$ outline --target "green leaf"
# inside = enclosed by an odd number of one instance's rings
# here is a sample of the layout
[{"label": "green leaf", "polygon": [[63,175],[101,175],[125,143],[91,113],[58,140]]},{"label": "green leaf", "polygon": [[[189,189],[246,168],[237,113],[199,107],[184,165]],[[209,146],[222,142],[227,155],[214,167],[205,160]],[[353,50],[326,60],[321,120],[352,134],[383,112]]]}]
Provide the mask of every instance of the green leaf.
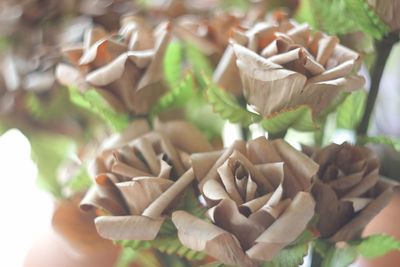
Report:
[{"label": "green leaf", "polygon": [[307,22],[315,28],[331,34],[344,34],[358,31],[362,31],[377,39],[381,39],[389,30],[388,26],[378,17],[373,9],[371,9],[366,0],[307,0],[305,1],[301,1],[301,5],[296,17],[303,21]]},{"label": "green leaf", "polygon": [[317,237],[309,230],[307,229],[301,233],[300,236],[297,237],[295,241],[292,242],[291,245],[303,244],[308,243],[315,239]]},{"label": "green leaf", "polygon": [[94,89],[87,90],[83,93],[78,92],[77,88],[69,87],[70,98],[71,102],[78,106],[87,110],[98,116],[107,123],[108,123],[113,130],[120,132],[128,126],[129,122],[129,116],[126,114],[119,113],[115,111],[99,93]]},{"label": "green leaf", "polygon": [[337,127],[345,129],[355,129],[358,125],[361,120],[363,114],[367,96],[366,92],[363,90],[359,90],[352,93],[346,97],[342,104],[338,107],[337,112]]},{"label": "green leaf", "polygon": [[318,125],[313,121],[311,109],[307,106],[300,106],[293,109],[283,110],[277,113],[273,114],[268,117],[263,119],[260,123],[263,128],[270,134],[274,134],[282,132],[289,128],[293,128],[300,131],[311,131],[317,129]]},{"label": "green leaf", "polygon": [[182,245],[179,240],[176,236],[171,237],[157,238],[155,240],[151,241],[150,242],[152,246],[160,251],[169,255],[177,255],[180,257],[185,258],[192,261],[195,260],[199,260],[203,259],[206,255],[202,252],[195,251],[188,248]]},{"label": "green leaf", "polygon": [[151,112],[152,116],[159,114],[162,111],[168,108],[174,107],[181,106],[185,105],[189,99],[193,96],[194,92],[193,86],[193,78],[190,74],[176,86],[166,94],[160,98],[159,102],[154,107]]},{"label": "green leaf", "polygon": [[376,39],[380,39],[390,31],[389,27],[377,16],[375,12],[368,4],[366,0],[345,0],[347,10],[349,11],[350,16],[361,29],[362,31],[367,33]]},{"label": "green leaf", "polygon": [[197,260],[202,260],[206,255],[202,252],[194,251],[182,245],[176,235],[166,236],[158,235],[156,239],[151,241],[129,240],[121,240],[116,242],[124,247],[128,247],[135,250],[139,250],[151,248],[154,248],[166,254],[171,255],[176,255],[182,258],[185,258],[192,261]]},{"label": "green leaf", "polygon": [[326,255],[323,259],[321,267],[346,267],[353,263],[356,260],[357,256],[357,251],[352,247],[336,248],[335,246],[331,246]]},{"label": "green leaf", "polygon": [[382,144],[387,145],[398,151],[400,151],[400,139],[386,136],[380,135],[382,136],[358,136],[357,139],[358,143],[362,144],[363,145],[370,143],[377,144]]},{"label": "green leaf", "polygon": [[131,264],[134,264],[134,266],[140,265],[138,266],[155,267],[162,267],[162,266],[157,258],[157,257],[151,250],[144,252],[140,250],[135,250],[129,247],[123,247],[117,260],[115,264],[113,265],[116,267],[128,267],[133,265]]},{"label": "green leaf", "polygon": [[138,258],[138,253],[139,252],[129,248],[124,248],[120,253],[115,264],[113,265],[116,267],[129,267],[134,260]]},{"label": "green leaf", "polygon": [[400,241],[391,236],[382,234],[378,234],[376,235],[372,235],[355,242],[354,246],[358,253],[362,256],[368,259],[371,259],[382,256],[394,250],[400,250]]},{"label": "green leaf", "polygon": [[115,241],[115,243],[120,245],[125,248],[128,248],[139,251],[140,250],[151,248],[151,246],[150,241],[136,240],[117,240],[119,241]]},{"label": "green leaf", "polygon": [[326,257],[331,248],[335,245],[322,239],[318,239],[314,241],[313,245],[313,249],[319,254],[323,257]]},{"label": "green leaf", "polygon": [[71,154],[75,148],[75,145],[73,141],[63,136],[49,133],[36,133],[27,135],[31,145],[32,151],[32,159],[37,164],[38,172],[38,183],[40,187],[51,193],[56,197],[62,197],[62,190],[61,186],[57,180],[57,173],[60,163],[67,158],[67,156]]},{"label": "green leaf", "polygon": [[274,257],[273,261],[265,263],[262,267],[297,267],[303,263],[304,259],[308,252],[308,243],[302,243],[304,244],[293,245],[295,246],[290,246],[280,251],[278,255]]},{"label": "green leaf", "polygon": [[301,7],[297,16],[297,17],[313,26],[315,28],[321,30],[330,34],[344,34],[349,32],[353,32],[357,30],[356,23],[350,18],[345,15],[347,12],[345,0],[307,0],[305,4],[301,0]]},{"label": "green leaf", "polygon": [[220,115],[224,119],[226,119],[233,123],[239,123],[243,126],[246,127],[255,122],[259,122],[261,120],[261,116],[257,114],[251,112],[240,106],[240,105],[233,95],[217,87],[216,85],[209,83],[207,93],[208,98],[208,102],[212,105],[214,111]]},{"label": "green leaf", "polygon": [[225,122],[218,114],[214,112],[211,105],[206,102],[205,97],[202,93],[198,92],[188,102],[185,110],[186,114],[186,119],[192,123],[204,133],[206,137],[210,140],[216,137],[220,137],[221,135],[222,129]]},{"label": "green leaf", "polygon": [[180,43],[176,42],[171,42],[167,48],[164,59],[163,63],[164,71],[165,78],[169,85],[173,88],[177,85],[181,79],[181,70],[182,56],[183,58],[182,51],[182,46]]},{"label": "green leaf", "polygon": [[189,62],[193,67],[196,78],[204,74],[208,76],[209,77],[211,77],[213,73],[213,68],[207,57],[193,44],[189,43],[186,46],[186,57]]},{"label": "green leaf", "polygon": [[197,198],[193,188],[189,188],[185,193],[180,205],[177,208],[177,210],[183,210],[199,218],[206,219],[205,212],[206,214],[207,210],[204,206],[200,204]]}]

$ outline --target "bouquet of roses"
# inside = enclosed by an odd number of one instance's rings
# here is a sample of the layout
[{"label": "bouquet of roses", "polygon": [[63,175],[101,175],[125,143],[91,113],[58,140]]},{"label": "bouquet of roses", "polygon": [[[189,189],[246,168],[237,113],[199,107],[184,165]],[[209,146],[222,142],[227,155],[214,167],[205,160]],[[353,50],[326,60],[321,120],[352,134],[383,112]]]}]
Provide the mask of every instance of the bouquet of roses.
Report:
[{"label": "bouquet of roses", "polygon": [[[223,1],[209,1],[210,9],[194,1],[168,1],[164,4],[134,4],[129,1],[84,1],[81,5],[73,4],[67,9],[70,14],[82,14],[91,19],[90,23],[77,23],[73,29],[81,31],[77,38],[51,40],[59,47],[53,58],[50,49],[41,51],[36,68],[4,68],[3,72],[12,73],[18,80],[6,75],[0,81],[6,91],[1,97],[23,91],[65,90],[70,108],[74,106],[74,120],[84,117],[92,123],[81,125],[81,132],[87,131],[85,138],[77,137],[79,164],[64,160],[58,167],[57,182],[62,204],[57,208],[53,220],[54,228],[80,250],[89,250],[109,240],[132,256],[130,261],[148,267],[140,255],[151,258],[152,266],[300,266],[307,256],[314,266],[348,266],[359,256],[375,257],[400,248],[400,242],[387,235],[362,237],[363,229],[389,202],[398,189],[397,182],[380,177],[380,159],[366,144],[382,143],[396,147],[399,141],[385,136],[369,136],[367,131],[384,65],[392,47],[399,39],[398,20],[393,10],[400,10],[396,2],[361,1],[363,5],[325,3],[326,10],[344,12],[336,20],[344,26],[337,30],[327,27],[329,17],[309,20],[317,14],[298,1],[245,2],[241,8]],[[369,94],[364,93],[367,76],[360,70],[366,66],[365,55],[350,41],[350,48],[342,43],[350,29],[361,29],[376,45],[376,59],[372,66]],[[347,128],[357,137],[336,145],[326,130],[333,123],[334,128]],[[300,139],[305,133],[307,145],[296,146]],[[345,14],[356,14],[360,17],[342,19]],[[312,7],[325,4],[308,1]],[[18,60],[14,59],[7,66],[15,66]],[[329,115],[336,114],[336,121]]]}]

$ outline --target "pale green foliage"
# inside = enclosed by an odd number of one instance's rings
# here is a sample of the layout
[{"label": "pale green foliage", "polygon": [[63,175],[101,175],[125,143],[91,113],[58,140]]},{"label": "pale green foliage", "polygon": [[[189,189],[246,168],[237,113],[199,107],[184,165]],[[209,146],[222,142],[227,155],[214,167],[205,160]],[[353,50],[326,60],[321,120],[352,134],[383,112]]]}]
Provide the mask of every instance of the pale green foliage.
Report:
[{"label": "pale green foliage", "polygon": [[345,129],[355,129],[358,125],[361,120],[364,111],[366,100],[367,95],[365,91],[359,90],[348,95],[341,105],[337,109],[337,127]]},{"label": "pale green foliage", "polygon": [[369,143],[376,144],[382,144],[387,145],[398,151],[400,151],[400,139],[386,136],[380,135],[382,136],[359,136],[358,139],[357,139],[359,143],[364,145]]},{"label": "pale green foliage", "polygon": [[244,128],[255,122],[259,122],[261,120],[261,116],[257,114],[251,112],[240,106],[238,102],[234,97],[234,96],[223,90],[219,88],[215,85],[209,82],[207,93],[209,103],[212,105],[214,111],[220,115],[224,119],[228,120],[233,123],[240,123]]},{"label": "pale green foliage", "polygon": [[71,102],[78,106],[91,112],[99,117],[105,121],[114,130],[119,132],[126,128],[129,123],[129,116],[126,114],[119,113],[114,110],[106,101],[95,89],[91,89],[81,93],[76,89],[72,87],[69,88],[70,98]]},{"label": "pale green foliage", "polygon": [[318,129],[318,125],[314,122],[311,109],[307,106],[299,106],[299,107],[287,110],[283,110],[279,112],[273,114],[265,118],[261,122],[261,126],[269,133],[273,134],[281,132],[286,130],[289,128],[293,128],[300,131],[310,131]]}]

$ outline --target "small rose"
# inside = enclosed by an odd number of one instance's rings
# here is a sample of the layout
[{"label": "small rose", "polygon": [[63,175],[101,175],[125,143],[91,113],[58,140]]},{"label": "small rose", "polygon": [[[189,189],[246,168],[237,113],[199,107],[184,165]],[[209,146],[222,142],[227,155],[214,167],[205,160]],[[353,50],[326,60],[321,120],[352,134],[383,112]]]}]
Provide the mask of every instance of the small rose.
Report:
[{"label": "small rose", "polygon": [[[237,36],[232,39],[232,44],[225,52],[214,74],[214,80],[227,90],[237,95],[243,95],[249,104],[253,106],[256,111],[264,116],[268,116],[273,113],[294,108],[303,105],[308,105],[315,117],[325,109],[343,92],[348,92],[361,88],[364,83],[364,79],[356,74],[360,61],[359,54],[339,44],[339,39],[334,36],[329,36],[319,32],[313,33],[306,24],[299,25],[294,22],[283,19],[279,22],[259,23],[243,33],[237,32]],[[241,84],[238,80],[240,75]]]},{"label": "small rose", "polygon": [[109,34],[99,27],[92,28],[85,36],[83,44],[76,47],[69,47],[64,49],[66,56],[73,66],[62,64],[57,67],[57,77],[62,84],[78,87],[82,91],[90,87],[94,87],[117,111],[128,112],[136,114],[147,114],[166,89],[162,81],[162,61],[170,36],[170,28],[168,23],[163,23],[154,29],[141,18],[137,17],[124,17],[121,22],[121,27],[118,34]]},{"label": "small rose", "polygon": [[238,266],[255,266],[264,261],[270,261],[279,251],[292,242],[306,229],[308,223],[314,214],[314,201],[310,193],[304,192],[311,187],[311,177],[317,172],[318,167],[310,158],[293,148],[282,140],[268,141],[263,137],[247,142],[237,141],[229,148],[223,151],[193,154],[191,158],[193,170],[199,182],[199,189],[209,208],[208,213],[211,222],[205,221],[184,211],[173,212],[172,219],[178,230],[178,236],[182,243],[189,248],[198,251],[203,251],[220,261],[226,264]]},{"label": "small rose", "polygon": [[[105,148],[96,159],[90,170],[91,176],[95,177],[95,186],[90,189],[81,203],[81,208],[86,211],[95,208],[104,211],[107,215],[96,218],[95,222],[97,230],[102,237],[115,240],[126,239],[151,240],[155,238],[170,209],[176,205],[176,200],[195,177],[188,163],[188,153],[195,151],[209,151],[211,148],[197,129],[185,122],[171,122],[163,124],[157,131],[149,131],[149,126],[143,121],[135,121],[127,131],[107,141],[103,148]],[[187,141],[194,137],[199,137],[199,144],[205,144],[205,147],[190,146]],[[169,139],[169,135],[175,136]]]},{"label": "small rose", "polygon": [[314,151],[312,157],[320,166],[315,183],[312,188],[312,193],[316,201],[316,211],[319,215],[318,228],[323,238],[329,238],[333,241],[346,241],[359,237],[365,226],[387,205],[390,200],[394,190],[393,186],[389,183],[379,179],[379,161],[376,155],[369,149],[365,147],[354,146],[346,143],[341,145],[333,144],[321,149]]}]

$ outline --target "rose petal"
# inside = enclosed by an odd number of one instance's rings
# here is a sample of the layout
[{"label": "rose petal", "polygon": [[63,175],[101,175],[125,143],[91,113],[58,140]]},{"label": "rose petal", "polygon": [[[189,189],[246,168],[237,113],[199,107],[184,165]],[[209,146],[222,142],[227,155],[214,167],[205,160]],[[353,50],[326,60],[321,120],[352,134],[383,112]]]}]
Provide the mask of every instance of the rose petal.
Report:
[{"label": "rose petal", "polygon": [[[177,148],[191,154],[201,152],[207,152],[212,150],[212,147],[208,141],[200,131],[190,123],[185,121],[170,121],[163,123],[157,120],[154,126],[155,130],[161,132],[166,135]],[[193,140],[197,140],[194,143]]]},{"label": "rose petal", "polygon": [[204,221],[184,211],[177,211],[172,214],[172,220],[178,230],[178,236],[183,245],[195,251],[203,251],[222,262],[226,264],[248,267],[256,266],[247,257],[243,252],[237,239],[233,235],[214,225]]},{"label": "rose petal", "polygon": [[279,110],[287,108],[292,98],[298,97],[307,81],[307,78],[299,73],[284,69],[280,66],[273,63],[251,51],[239,45],[234,44],[233,46],[237,57],[237,65],[240,71],[244,91],[244,95],[249,103],[255,106],[256,110],[265,116]]},{"label": "rose petal", "polygon": [[129,208],[131,215],[141,215],[144,210],[156,199],[172,185],[173,181],[162,178],[152,177],[135,177],[133,181],[118,183],[116,185],[120,191],[126,202]]},{"label": "rose petal", "polygon": [[[245,252],[250,258],[265,261],[269,261],[283,248],[295,240],[306,228],[308,223],[314,215],[314,209],[315,203],[312,197],[309,193],[299,192],[288,207],[278,219],[256,239],[257,244]],[[297,222],[294,225],[293,222]]]},{"label": "rose petal", "polygon": [[154,240],[156,237],[164,221],[164,218],[149,218],[145,216],[100,216],[95,219],[95,223],[97,231],[103,238],[114,240]]},{"label": "rose petal", "polygon": [[194,174],[192,169],[189,169],[171,186],[162,194],[155,200],[144,210],[143,215],[152,218],[157,218],[161,216],[161,215],[170,204],[178,195],[182,194],[183,190],[190,185],[190,184],[194,179]]},{"label": "rose petal", "polygon": [[334,242],[350,240],[354,239],[359,237],[363,229],[390,201],[395,191],[398,190],[398,187],[393,187],[393,185],[384,181],[379,181],[376,187],[376,192],[374,193],[373,200],[362,210],[358,213],[356,217],[349,222],[338,230],[330,239]]}]

